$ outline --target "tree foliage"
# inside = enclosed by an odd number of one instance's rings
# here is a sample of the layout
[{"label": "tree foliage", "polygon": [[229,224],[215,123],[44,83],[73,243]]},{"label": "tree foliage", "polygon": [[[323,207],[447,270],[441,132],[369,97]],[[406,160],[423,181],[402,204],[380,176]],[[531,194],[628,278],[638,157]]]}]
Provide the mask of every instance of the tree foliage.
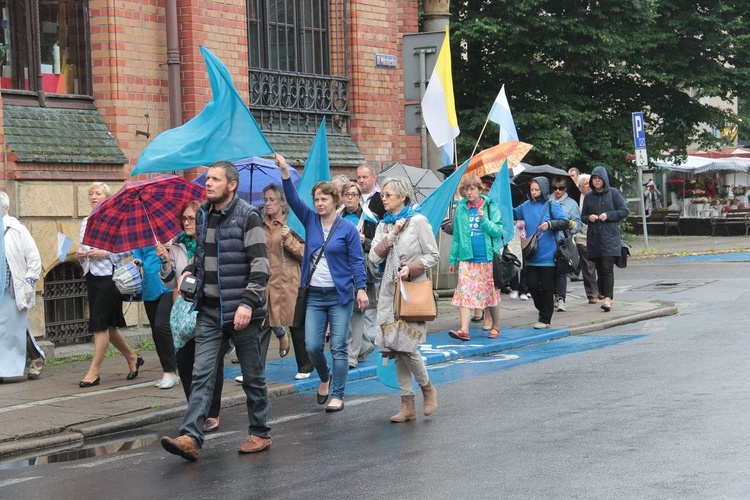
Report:
[{"label": "tree foliage", "polygon": [[[462,132],[458,143],[459,159],[470,155],[496,94],[504,83],[520,139],[535,146],[526,158],[532,163],[549,163],[560,167],[577,166],[586,172],[601,163],[627,177],[635,170],[625,155],[633,153],[631,112],[644,111],[650,157],[668,151],[681,156],[692,143],[705,147],[718,144],[708,127],[739,123],[730,105],[733,98],[750,96],[749,36],[750,32],[750,2],[725,0],[611,0],[589,1],[559,0],[454,0],[452,7],[451,36],[456,103]],[[497,126],[489,124],[480,144],[480,150],[497,142]]]}]

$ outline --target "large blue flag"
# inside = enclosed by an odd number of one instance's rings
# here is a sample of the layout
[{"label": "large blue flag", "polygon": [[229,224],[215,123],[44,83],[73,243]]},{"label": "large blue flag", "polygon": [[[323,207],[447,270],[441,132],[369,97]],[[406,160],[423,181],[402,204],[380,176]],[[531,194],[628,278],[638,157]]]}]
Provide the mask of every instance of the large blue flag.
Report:
[{"label": "large blue flag", "polygon": [[[326,133],[325,117],[320,126],[312,145],[302,174],[296,187],[299,197],[312,208],[314,208],[312,193],[312,189],[315,184],[322,181],[331,181],[329,155]],[[293,212],[290,212],[287,220],[287,226],[304,239],[305,237],[305,231],[301,222]]]},{"label": "large blue flag", "polygon": [[499,205],[501,216],[503,231],[504,244],[508,244],[514,237],[514,223],[509,171],[507,158],[496,176],[488,195],[492,201]]},{"label": "large blue flag", "polygon": [[436,189],[422,201],[417,208],[417,211],[426,217],[432,227],[435,237],[437,237],[439,230],[447,209],[453,200],[456,191],[470,161],[467,160]]},{"label": "large blue flag", "polygon": [[142,152],[131,175],[182,170],[203,166],[222,160],[232,161],[253,156],[273,154],[273,150],[251,113],[239,95],[227,69],[221,61],[202,45],[200,49],[205,59],[213,97],[199,114],[183,125],[166,131],[157,136]]}]

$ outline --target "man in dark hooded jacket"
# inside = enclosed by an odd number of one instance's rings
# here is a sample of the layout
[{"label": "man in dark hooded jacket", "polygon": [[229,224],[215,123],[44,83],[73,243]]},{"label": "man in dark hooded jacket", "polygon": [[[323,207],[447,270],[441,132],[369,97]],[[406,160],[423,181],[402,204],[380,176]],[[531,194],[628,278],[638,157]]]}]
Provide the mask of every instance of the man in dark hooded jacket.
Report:
[{"label": "man in dark hooded jacket", "polygon": [[621,254],[622,249],[620,225],[620,221],[626,218],[629,212],[627,205],[621,193],[610,185],[606,169],[602,166],[596,166],[593,171],[589,182],[592,190],[585,196],[582,207],[581,216],[582,221],[588,225],[587,238],[587,258],[596,264],[599,293],[604,296],[601,308],[606,312],[610,312],[612,305],[614,282],[614,268],[616,260]]}]

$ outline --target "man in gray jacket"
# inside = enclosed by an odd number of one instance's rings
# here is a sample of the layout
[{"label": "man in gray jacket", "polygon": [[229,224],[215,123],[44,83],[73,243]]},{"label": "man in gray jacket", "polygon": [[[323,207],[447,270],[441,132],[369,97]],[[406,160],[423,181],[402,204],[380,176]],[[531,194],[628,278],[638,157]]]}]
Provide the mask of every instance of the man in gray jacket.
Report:
[{"label": "man in gray jacket", "polygon": [[194,261],[186,267],[178,283],[179,289],[188,275],[194,275],[197,282],[194,309],[198,311],[195,334],[195,359],[192,385],[186,414],[180,427],[180,436],[176,438],[162,437],[161,444],[169,452],[191,461],[196,461],[204,440],[203,425],[210,406],[216,378],[216,367],[229,339],[234,343],[243,376],[243,388],[246,394],[249,423],[249,436],[238,449],[238,453],[252,453],[264,450],[271,446],[270,428],[267,424],[268,398],[264,367],[263,346],[271,330],[262,328],[266,315],[266,287],[270,274],[270,269],[261,217],[256,209],[236,196],[239,175],[235,166],[230,162],[222,161],[212,164],[208,169],[206,183],[206,200],[196,215],[197,242]]}]

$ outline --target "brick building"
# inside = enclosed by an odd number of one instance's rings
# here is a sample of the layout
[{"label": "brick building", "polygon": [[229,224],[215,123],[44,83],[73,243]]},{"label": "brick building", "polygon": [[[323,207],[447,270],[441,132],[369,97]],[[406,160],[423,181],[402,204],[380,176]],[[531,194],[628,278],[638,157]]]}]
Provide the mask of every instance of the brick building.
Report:
[{"label": "brick building", "polygon": [[[160,133],[195,116],[212,97],[199,47],[204,44],[226,64],[242,97],[249,106],[274,149],[301,167],[321,119],[326,118],[332,169],[350,173],[363,160],[381,167],[395,161],[420,165],[419,136],[407,136],[404,131],[401,35],[418,32],[418,2],[402,0],[37,0],[0,0],[1,34],[0,51],[0,137],[5,152],[0,158],[0,188],[11,196],[11,213],[29,227],[42,255],[44,277],[38,283],[38,306],[29,313],[33,333],[58,343],[87,338],[85,289],[79,265],[71,252],[64,263],[56,258],[56,233],[60,231],[77,240],[81,219],[89,213],[87,190],[92,181],[106,181],[116,190],[126,180],[143,148]],[[376,67],[376,53],[398,58],[395,67]],[[130,312],[128,324],[140,321],[141,312]]]}]

